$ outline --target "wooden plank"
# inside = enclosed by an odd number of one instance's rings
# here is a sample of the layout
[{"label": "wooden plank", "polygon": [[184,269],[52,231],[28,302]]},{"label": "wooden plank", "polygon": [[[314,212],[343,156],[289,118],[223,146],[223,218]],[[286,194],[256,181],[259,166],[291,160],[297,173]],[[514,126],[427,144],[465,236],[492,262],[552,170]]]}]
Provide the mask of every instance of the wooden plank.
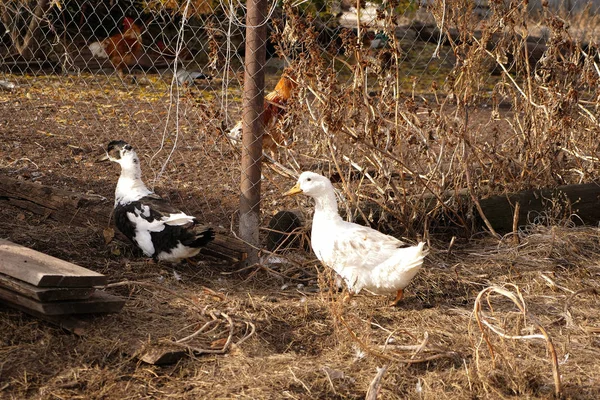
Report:
[{"label": "wooden plank", "polygon": [[6,305],[8,307],[18,310],[34,317],[50,323],[66,330],[79,336],[84,336],[89,326],[89,322],[82,320],[76,316],[72,315],[58,315],[60,316],[45,315],[27,308],[20,306],[17,304],[5,302],[7,303],[0,303],[0,306]]},{"label": "wooden plank", "polygon": [[49,315],[86,314],[91,313],[108,313],[119,312],[125,304],[125,299],[100,291],[95,291],[90,298],[83,300],[75,300],[55,302],[40,302],[4,288],[0,288],[0,300],[12,305],[16,305],[41,314]]},{"label": "wooden plank", "polygon": [[238,239],[222,235],[223,234],[217,234],[214,240],[210,242],[204,247],[201,250],[201,254],[208,255],[217,258],[224,259],[232,263],[238,263],[246,260],[248,253],[248,246],[242,241]]},{"label": "wooden plank", "polygon": [[0,288],[5,288],[13,291],[25,296],[41,302],[45,302],[69,300],[80,300],[89,298],[95,290],[93,287],[79,288],[66,288],[62,287],[56,288],[41,288],[13,278],[9,276],[0,273]]},{"label": "wooden plank", "polygon": [[512,231],[513,214],[516,202],[520,202],[520,209],[518,219],[518,225],[523,226],[530,222],[537,216],[546,211],[560,206],[563,211],[558,217],[567,218],[576,213],[577,217],[573,219],[576,223],[581,222],[588,225],[597,225],[600,221],[600,184],[596,183],[564,185],[555,188],[528,190],[503,196],[493,196],[479,201],[486,217],[497,232],[508,232]]},{"label": "wooden plank", "polygon": [[[64,223],[85,224],[95,220],[102,221],[108,221],[110,216],[111,201],[101,196],[88,195],[69,191],[44,185],[40,185],[33,182],[14,179],[4,176],[0,176],[0,198],[10,204],[53,219]],[[79,212],[84,208],[86,212]]]},{"label": "wooden plank", "polygon": [[103,275],[71,263],[19,245],[6,240],[0,239],[0,273],[10,276],[17,279],[39,287],[82,287],[101,286],[107,284],[107,277]]}]

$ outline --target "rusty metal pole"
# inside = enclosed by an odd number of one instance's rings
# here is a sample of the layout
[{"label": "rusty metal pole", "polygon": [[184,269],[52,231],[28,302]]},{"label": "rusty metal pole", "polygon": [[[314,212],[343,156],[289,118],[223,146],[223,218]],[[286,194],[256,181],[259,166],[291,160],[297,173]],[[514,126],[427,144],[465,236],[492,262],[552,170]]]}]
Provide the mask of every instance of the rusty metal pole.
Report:
[{"label": "rusty metal pole", "polygon": [[[264,98],[264,69],[266,54],[266,20],[268,7],[266,0],[248,0],[247,5],[245,56],[245,72],[243,102],[242,149],[241,182],[240,215],[239,235],[242,239],[255,246],[259,246],[261,160],[262,156],[262,137],[264,128],[262,118]],[[251,250],[247,260],[248,264],[258,263],[258,254],[257,250]]]}]

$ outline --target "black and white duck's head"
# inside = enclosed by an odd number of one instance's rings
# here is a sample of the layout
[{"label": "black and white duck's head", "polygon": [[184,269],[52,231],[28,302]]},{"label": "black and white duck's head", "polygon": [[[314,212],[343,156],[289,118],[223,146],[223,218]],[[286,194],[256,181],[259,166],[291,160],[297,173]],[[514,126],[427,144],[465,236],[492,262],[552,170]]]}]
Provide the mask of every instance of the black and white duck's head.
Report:
[{"label": "black and white duck's head", "polygon": [[313,172],[307,171],[301,174],[295,186],[285,193],[284,195],[288,196],[300,193],[307,195],[314,198],[318,198],[329,195],[329,194],[334,192],[333,186],[328,178]]},{"label": "black and white duck's head", "polygon": [[109,143],[106,150],[106,154],[98,159],[101,161],[110,161],[115,162],[119,164],[124,168],[139,164],[139,160],[136,153],[131,145],[121,140],[114,140]]}]

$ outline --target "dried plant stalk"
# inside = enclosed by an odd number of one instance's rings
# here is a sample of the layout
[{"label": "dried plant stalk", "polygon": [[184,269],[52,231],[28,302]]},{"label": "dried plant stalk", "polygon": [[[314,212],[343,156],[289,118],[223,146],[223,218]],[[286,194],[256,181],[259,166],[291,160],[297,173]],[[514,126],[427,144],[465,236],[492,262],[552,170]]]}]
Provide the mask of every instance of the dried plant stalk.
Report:
[{"label": "dried plant stalk", "polygon": [[[548,350],[550,354],[550,360],[552,365],[555,390],[555,397],[560,398],[562,392],[558,361],[556,351],[552,341],[545,328],[538,323],[535,317],[529,314],[526,309],[525,301],[518,287],[513,284],[505,285],[511,287],[516,291],[516,294],[504,288],[493,286],[486,288],[479,293],[476,299],[473,312],[483,338],[486,342],[494,361],[495,355],[489,336],[491,331],[504,339],[515,340],[525,340],[540,339],[545,341]],[[525,319],[531,321],[535,327],[542,334],[520,335],[509,335],[505,333],[503,329],[492,323],[482,310],[482,304],[484,297],[492,312],[491,301],[491,294],[498,294],[511,300],[517,307]]]}]

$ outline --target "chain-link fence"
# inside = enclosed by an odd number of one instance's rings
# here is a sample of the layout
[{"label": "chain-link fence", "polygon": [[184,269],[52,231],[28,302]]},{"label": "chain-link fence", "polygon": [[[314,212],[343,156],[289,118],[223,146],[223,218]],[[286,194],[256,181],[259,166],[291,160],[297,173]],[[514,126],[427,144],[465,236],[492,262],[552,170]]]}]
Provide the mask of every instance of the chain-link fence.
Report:
[{"label": "chain-link fence", "polygon": [[[282,199],[281,194],[292,185],[300,171],[311,170],[323,173],[338,185],[344,215],[398,235],[416,236],[435,228],[451,226],[470,230],[480,217],[493,232],[492,217],[478,199],[534,188],[592,181],[598,178],[598,55],[595,45],[598,34],[597,2],[570,1],[526,2],[441,0],[420,2],[402,0],[374,2],[317,1],[251,2],[247,6],[260,8],[251,23],[246,24],[246,3],[193,0],[120,1],[116,0],[13,0],[0,3],[3,36],[0,66],[3,144],[2,173],[111,197],[116,179],[113,171],[92,162],[110,140],[123,139],[138,149],[146,182],[173,202],[207,222],[238,232],[238,210],[257,214],[243,223],[266,228],[256,239],[263,248],[267,230],[287,231],[299,221],[288,214],[284,225],[269,220],[279,211],[288,210],[308,221],[308,199]],[[244,79],[252,78],[256,97],[244,99]],[[265,46],[246,44],[247,27],[254,41],[266,30]],[[261,54],[247,54],[248,48],[266,52],[264,65]],[[276,249],[279,242],[271,236],[269,249]]]}]

